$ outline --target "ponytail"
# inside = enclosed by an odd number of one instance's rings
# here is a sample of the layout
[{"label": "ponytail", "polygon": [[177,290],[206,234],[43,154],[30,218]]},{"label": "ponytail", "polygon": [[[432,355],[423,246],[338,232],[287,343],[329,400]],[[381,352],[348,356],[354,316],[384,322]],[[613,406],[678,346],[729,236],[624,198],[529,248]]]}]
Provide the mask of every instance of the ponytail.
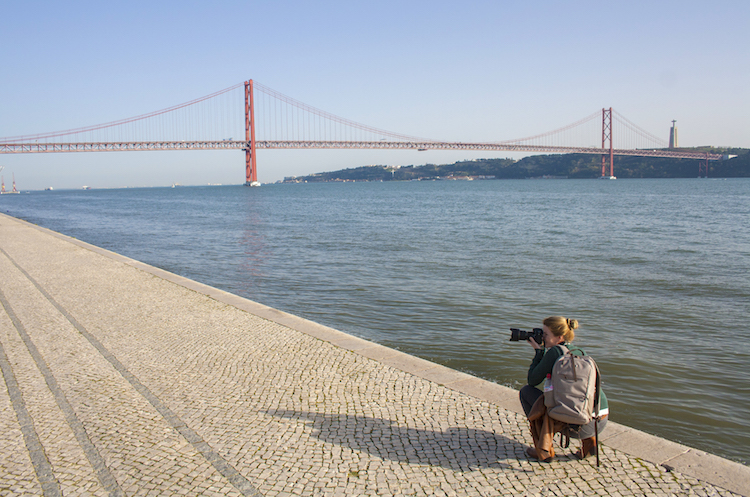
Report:
[{"label": "ponytail", "polygon": [[553,335],[560,337],[561,335],[567,343],[574,341],[575,335],[574,330],[579,327],[579,322],[575,319],[570,319],[560,316],[551,316],[543,320],[543,324],[549,328]]}]

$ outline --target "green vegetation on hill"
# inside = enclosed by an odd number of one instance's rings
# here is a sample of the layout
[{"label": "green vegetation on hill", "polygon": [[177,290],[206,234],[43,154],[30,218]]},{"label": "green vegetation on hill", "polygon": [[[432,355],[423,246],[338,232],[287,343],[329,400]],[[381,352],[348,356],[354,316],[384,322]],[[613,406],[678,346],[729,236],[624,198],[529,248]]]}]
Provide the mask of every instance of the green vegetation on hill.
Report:
[{"label": "green vegetation on hill", "polygon": [[[518,179],[542,177],[595,178],[601,176],[601,156],[581,154],[543,155],[530,156],[517,161],[510,159],[481,159],[442,165],[429,164],[421,166],[366,166],[285,179],[286,182],[374,181],[446,179],[455,179],[463,177],[505,179]],[[614,156],[614,174],[619,178],[689,178],[698,176],[699,160],[681,159]],[[709,162],[708,177],[750,177],[750,149],[701,147],[688,149],[717,154],[738,155],[728,160]]]}]

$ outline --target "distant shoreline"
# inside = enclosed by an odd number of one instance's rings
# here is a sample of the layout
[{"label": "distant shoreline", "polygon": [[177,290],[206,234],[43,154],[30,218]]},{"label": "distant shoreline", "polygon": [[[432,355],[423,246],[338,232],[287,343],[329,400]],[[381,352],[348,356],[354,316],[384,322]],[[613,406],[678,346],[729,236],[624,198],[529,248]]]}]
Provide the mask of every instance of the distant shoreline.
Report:
[{"label": "distant shoreline", "polygon": [[[565,154],[561,155],[535,155],[516,160],[507,158],[483,159],[456,162],[452,164],[409,166],[371,165],[328,172],[322,172],[304,176],[292,176],[284,178],[280,183],[303,183],[326,182],[438,180],[538,179],[593,179],[601,177],[602,165],[600,156],[582,154]],[[614,175],[618,178],[695,178],[700,176],[699,160],[625,156],[614,158]],[[750,149],[710,149],[714,153],[718,151],[737,156],[733,159],[708,162],[708,177],[750,177]]]}]

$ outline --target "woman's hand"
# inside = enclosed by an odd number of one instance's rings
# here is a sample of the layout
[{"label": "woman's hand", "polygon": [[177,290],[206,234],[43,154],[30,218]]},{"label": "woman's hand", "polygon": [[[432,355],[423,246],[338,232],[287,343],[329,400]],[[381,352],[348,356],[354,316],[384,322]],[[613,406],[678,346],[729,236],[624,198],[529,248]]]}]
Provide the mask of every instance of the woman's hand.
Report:
[{"label": "woman's hand", "polygon": [[532,338],[528,338],[527,341],[531,347],[535,349],[535,350],[539,350],[544,348],[544,345],[538,343]]}]

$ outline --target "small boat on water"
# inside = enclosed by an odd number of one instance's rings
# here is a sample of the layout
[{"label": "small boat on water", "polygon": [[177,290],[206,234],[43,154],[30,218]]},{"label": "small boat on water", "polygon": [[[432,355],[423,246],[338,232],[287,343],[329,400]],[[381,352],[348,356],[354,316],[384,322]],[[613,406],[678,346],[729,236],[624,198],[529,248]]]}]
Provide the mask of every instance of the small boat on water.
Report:
[{"label": "small boat on water", "polygon": [[604,176],[599,177],[599,179],[606,180],[614,180],[618,179],[614,176],[606,176],[602,175]]}]

